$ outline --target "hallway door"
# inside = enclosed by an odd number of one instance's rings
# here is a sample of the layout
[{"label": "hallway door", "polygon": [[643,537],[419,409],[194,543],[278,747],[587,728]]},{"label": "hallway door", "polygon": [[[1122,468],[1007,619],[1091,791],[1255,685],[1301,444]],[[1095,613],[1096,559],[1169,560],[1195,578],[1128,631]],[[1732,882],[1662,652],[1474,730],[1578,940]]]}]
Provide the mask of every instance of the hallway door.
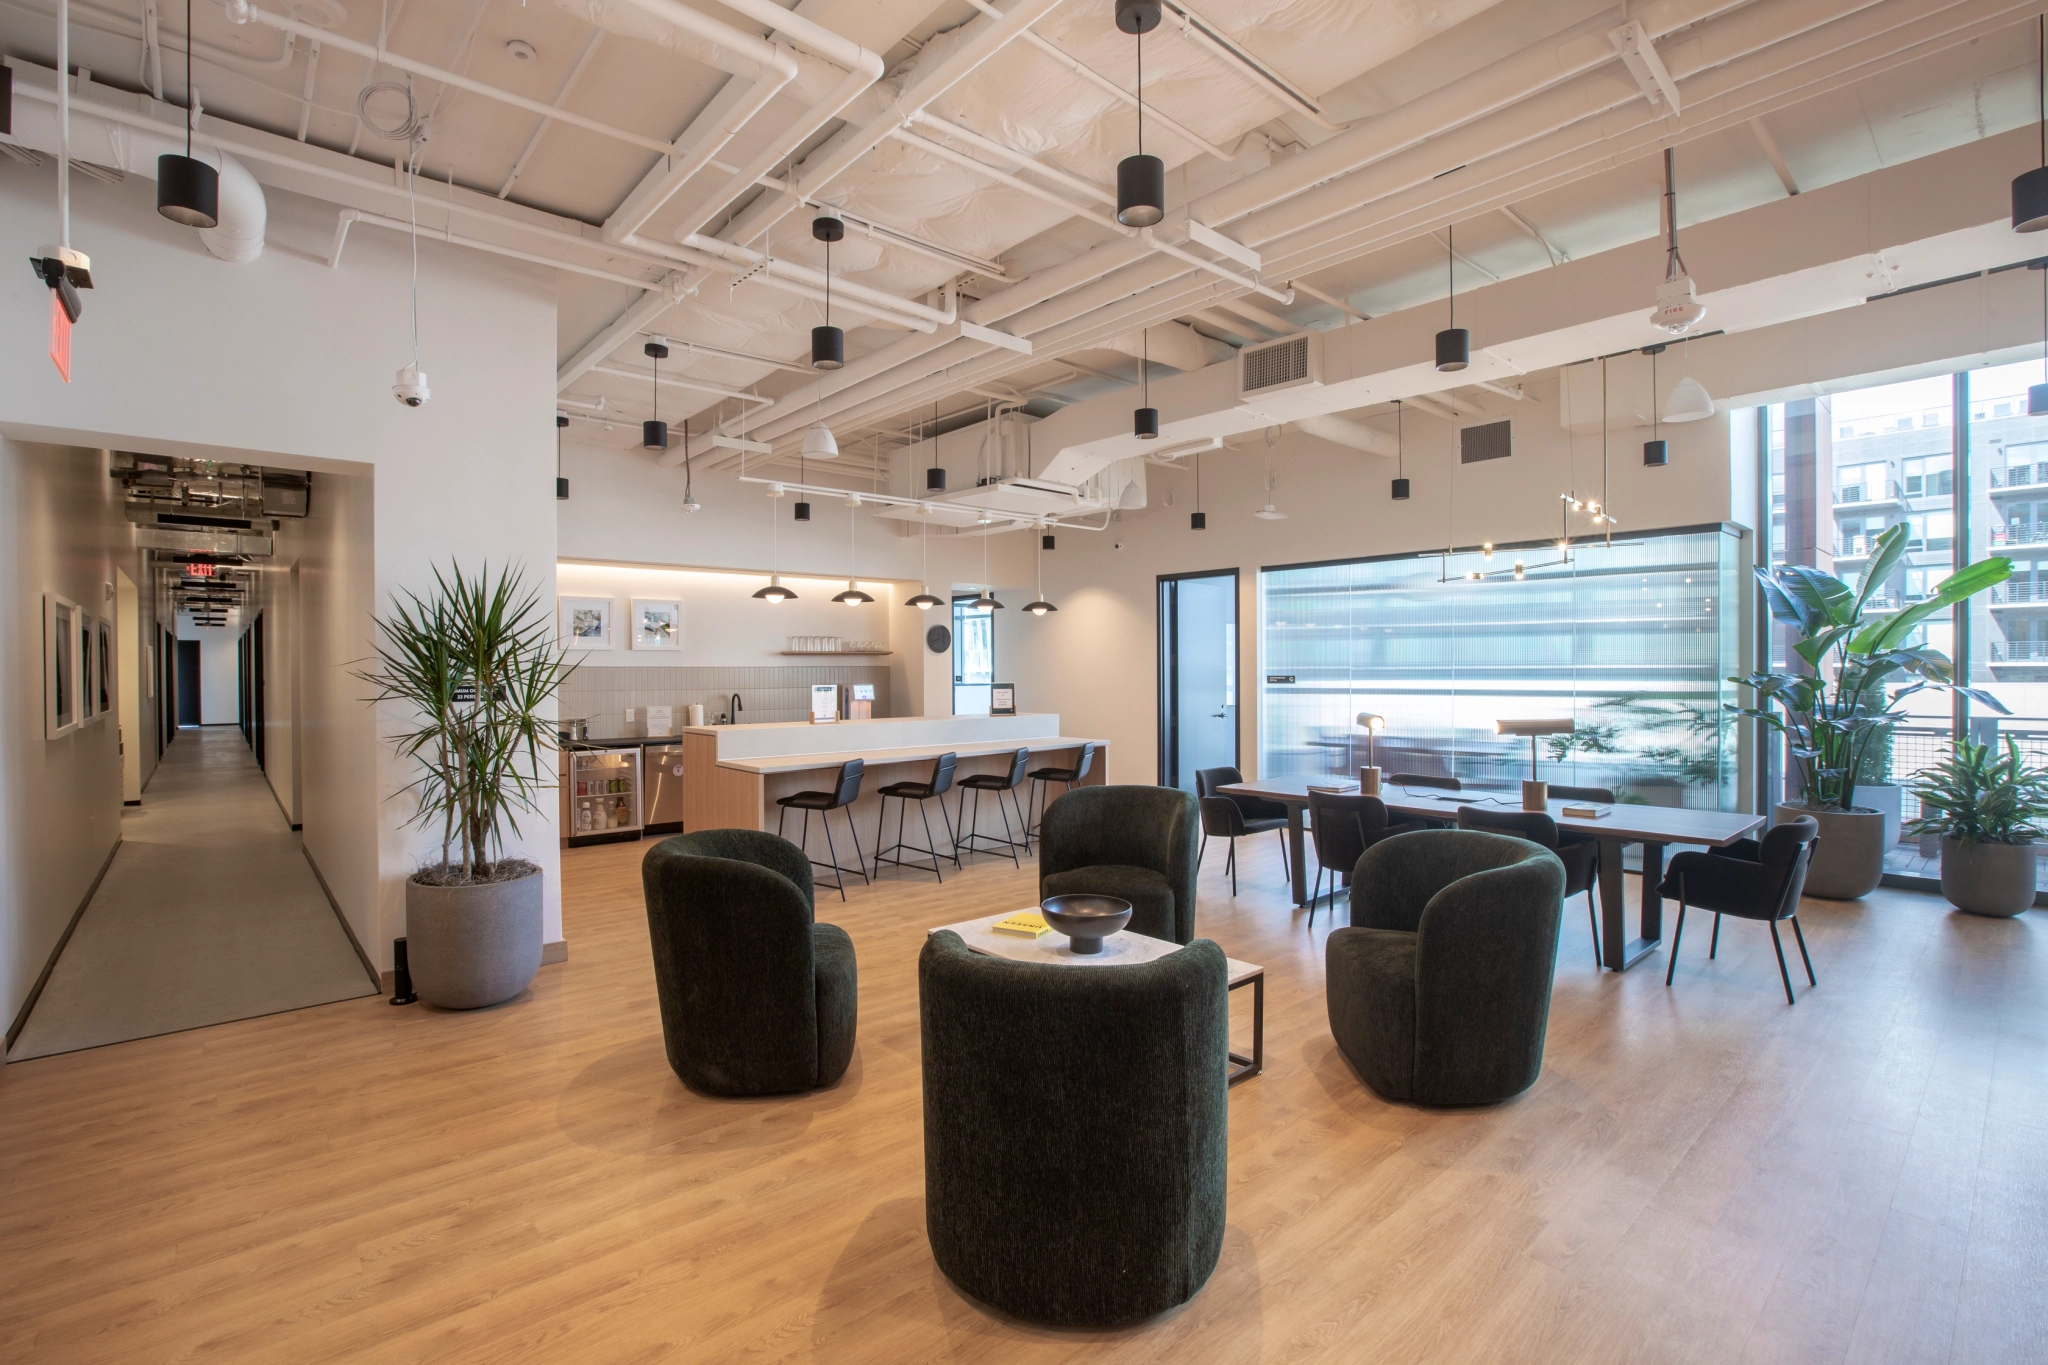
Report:
[{"label": "hallway door", "polygon": [[176,696],[177,721],[180,727],[199,727],[202,723],[201,700],[201,646],[198,640],[176,640],[177,654],[177,675]]},{"label": "hallway door", "polygon": [[1194,791],[1194,773],[1203,768],[1239,765],[1237,719],[1237,571],[1226,571],[1162,577],[1159,581],[1160,784]]}]

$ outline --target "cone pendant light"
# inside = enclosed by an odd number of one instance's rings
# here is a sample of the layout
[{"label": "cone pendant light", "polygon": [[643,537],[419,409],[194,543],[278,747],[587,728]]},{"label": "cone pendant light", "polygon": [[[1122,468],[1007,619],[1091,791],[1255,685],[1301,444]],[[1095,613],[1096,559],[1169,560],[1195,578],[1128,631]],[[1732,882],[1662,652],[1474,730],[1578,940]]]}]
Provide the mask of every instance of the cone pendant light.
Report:
[{"label": "cone pendant light", "polygon": [[197,102],[192,83],[192,0],[186,0],[186,116],[187,146],[184,154],[166,153],[159,156],[157,206],[161,216],[187,226],[210,230],[217,226],[219,174],[216,168],[192,157],[192,126],[197,116]]},{"label": "cone pendant light", "polygon": [[1158,0],[1117,0],[1114,19],[1119,30],[1137,37],[1137,153],[1120,161],[1117,174],[1117,222],[1129,227],[1150,227],[1164,218],[1164,163],[1159,157],[1146,154],[1143,149],[1143,106],[1142,35],[1157,27],[1162,13]]}]

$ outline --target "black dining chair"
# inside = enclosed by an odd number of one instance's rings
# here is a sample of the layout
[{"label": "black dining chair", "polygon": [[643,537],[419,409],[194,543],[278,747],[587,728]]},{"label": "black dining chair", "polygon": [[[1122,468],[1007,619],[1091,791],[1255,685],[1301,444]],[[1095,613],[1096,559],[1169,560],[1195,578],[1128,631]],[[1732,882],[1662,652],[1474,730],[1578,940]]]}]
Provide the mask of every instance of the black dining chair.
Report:
[{"label": "black dining chair", "polygon": [[1042,825],[1044,804],[1051,783],[1058,782],[1068,791],[1090,773],[1098,745],[1093,741],[1083,745],[1072,767],[1046,767],[1031,771],[1028,775],[1032,784],[1028,809],[1037,813],[1034,822],[1027,832],[1027,840]]},{"label": "black dining chair", "polygon": [[[1385,780],[1388,784],[1404,787],[1421,787],[1452,791],[1463,791],[1462,783],[1457,777],[1406,773],[1389,775]],[[1450,829],[1456,827],[1456,820],[1448,818],[1424,820],[1425,827],[1433,829]]]},{"label": "black dining chair", "polygon": [[864,771],[864,759],[854,758],[842,763],[834,790],[801,792],[776,800],[781,812],[778,818],[778,835],[782,834],[787,812],[798,809],[805,813],[802,842],[808,859],[808,822],[811,811],[819,812],[827,836],[831,862],[822,864],[811,858],[812,866],[834,870],[837,880],[834,886],[845,900],[845,877],[848,871],[858,871],[865,883],[871,883],[850,810],[845,815],[855,845],[858,865],[856,869],[845,869],[838,863],[828,815],[833,810],[845,810],[859,797]]},{"label": "black dining chair", "polygon": [[[956,814],[956,850],[968,852],[1005,852],[1020,866],[1017,850],[1030,851],[1030,832],[1017,792],[1024,779],[1030,756],[1029,748],[1019,748],[1012,754],[1008,772],[975,774],[958,781],[960,792]],[[993,793],[1005,827],[1005,836],[983,835],[978,830],[979,802],[983,792]],[[1017,812],[1019,828],[1014,832],[1010,823],[1010,807],[1004,806],[1003,795],[1007,792]],[[971,818],[967,809],[967,793],[974,792],[975,800]],[[977,849],[977,843],[991,846]]]},{"label": "black dining chair", "polygon": [[1323,872],[1330,872],[1332,904],[1341,885],[1346,885],[1360,857],[1370,847],[1395,835],[1431,829],[1430,822],[1418,820],[1396,824],[1390,823],[1388,809],[1379,797],[1310,791],[1308,804],[1312,840],[1318,865],[1314,887],[1308,905],[1312,929],[1321,894]]},{"label": "black dining chair", "polygon": [[[954,842],[953,828],[942,798],[953,786],[957,755],[949,751],[935,760],[930,778],[923,782],[906,781],[890,784],[879,789],[876,868],[885,862],[915,870],[932,870],[941,885],[944,879],[938,865],[942,855],[937,852],[925,803],[937,798],[943,822],[949,833],[949,844]],[[904,844],[904,826],[910,801],[918,802],[927,837],[927,845],[921,848]],[[900,801],[898,838],[894,844],[883,846],[886,803],[890,798]],[[930,858],[929,865],[903,861],[900,855],[905,851],[924,853]],[[957,844],[951,858],[960,866]]]},{"label": "black dining chair", "polygon": [[1681,852],[1672,857],[1659,894],[1678,900],[1679,908],[1667,970],[1667,987],[1672,983],[1688,905],[1714,912],[1715,923],[1710,945],[1710,960],[1717,956],[1720,919],[1724,915],[1768,922],[1788,1003],[1797,1003],[1776,923],[1790,920],[1811,987],[1818,984],[1797,917],[1806,872],[1818,840],[1818,824],[1812,817],[1802,816],[1771,827],[1760,840],[1743,839],[1723,848]]},{"label": "black dining chair", "polygon": [[1551,798],[1564,801],[1586,802],[1600,804],[1613,804],[1616,799],[1614,791],[1608,788],[1584,786],[1563,786],[1551,783],[1546,791]]},{"label": "black dining chair", "polygon": [[1599,841],[1559,830],[1554,819],[1544,812],[1493,810],[1465,805],[1458,810],[1459,827],[1522,838],[1552,850],[1564,866],[1566,878],[1564,897],[1585,893],[1596,968],[1602,965],[1601,941],[1594,895],[1601,866]]},{"label": "black dining chair", "polygon": [[[1237,893],[1235,842],[1237,837],[1272,830],[1284,830],[1287,824],[1286,807],[1281,803],[1260,798],[1221,794],[1217,788],[1242,782],[1242,775],[1236,768],[1226,766],[1197,770],[1195,777],[1203,838],[1197,859],[1198,867],[1210,836],[1227,838],[1230,842],[1227,869],[1231,877],[1233,896]],[[1288,877],[1289,851],[1284,833],[1281,842],[1283,881]]]}]

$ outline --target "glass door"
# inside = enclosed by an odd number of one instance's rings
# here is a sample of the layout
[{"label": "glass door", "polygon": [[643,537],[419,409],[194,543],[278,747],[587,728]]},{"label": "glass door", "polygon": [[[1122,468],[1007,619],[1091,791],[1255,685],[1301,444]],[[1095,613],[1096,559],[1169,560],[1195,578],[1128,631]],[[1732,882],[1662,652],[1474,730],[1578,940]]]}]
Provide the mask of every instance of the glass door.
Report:
[{"label": "glass door", "polygon": [[1229,570],[1163,577],[1159,581],[1159,646],[1160,784],[1194,791],[1196,772],[1207,767],[1238,766],[1237,607],[1237,572]]},{"label": "glass door", "polygon": [[973,606],[973,597],[958,597],[953,600],[953,662],[954,668],[953,715],[989,715],[994,677],[994,621],[992,608]]}]

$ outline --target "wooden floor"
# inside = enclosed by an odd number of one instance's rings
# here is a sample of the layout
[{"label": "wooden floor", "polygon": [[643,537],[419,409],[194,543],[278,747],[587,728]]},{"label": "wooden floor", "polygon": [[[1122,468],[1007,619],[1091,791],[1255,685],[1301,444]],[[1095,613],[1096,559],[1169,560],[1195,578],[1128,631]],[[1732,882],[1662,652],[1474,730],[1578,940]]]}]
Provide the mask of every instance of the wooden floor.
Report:
[{"label": "wooden floor", "polygon": [[1034,873],[982,860],[940,889],[902,875],[819,908],[856,942],[861,982],[859,1051],[843,1083],[813,1097],[732,1103],[688,1094],[664,1064],[633,845],[571,851],[566,866],[568,959],[511,1005],[465,1016],[359,1000],[0,1068],[0,1359],[9,1362],[246,1362],[1053,1361],[2042,1361],[2048,1348],[2048,922],[1976,920],[1925,896],[1882,892],[1859,904],[1808,903],[1804,917],[1821,985],[1787,1009],[1763,927],[1731,922],[1717,963],[1695,933],[1668,992],[1660,955],[1624,977],[1595,972],[1581,908],[1568,907],[1544,1076],[1519,1100],[1481,1112],[1426,1112],[1378,1101],[1334,1052],[1321,997],[1322,916],[1313,932],[1286,902],[1271,838],[1250,841],[1235,901],[1212,850],[1198,926],[1232,955],[1269,964],[1267,1073],[1231,1091],[1229,1220],[1220,1268],[1190,1306],[1140,1328],[1111,1334],[1052,1333],[999,1320],[953,1291],[933,1267],[924,1235],[915,957],[927,926],[1031,902]]}]

